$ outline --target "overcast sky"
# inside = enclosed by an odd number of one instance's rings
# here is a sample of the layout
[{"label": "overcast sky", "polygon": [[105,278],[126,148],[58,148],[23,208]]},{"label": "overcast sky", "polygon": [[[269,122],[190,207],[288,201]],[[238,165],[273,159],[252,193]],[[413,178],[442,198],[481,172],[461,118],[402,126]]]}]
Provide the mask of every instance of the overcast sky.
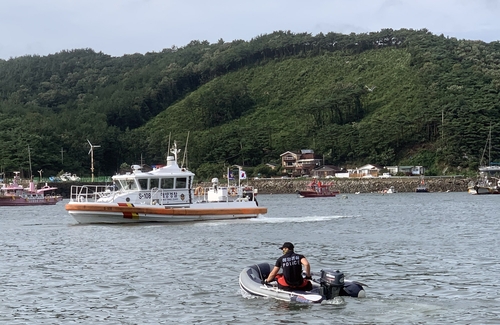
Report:
[{"label": "overcast sky", "polygon": [[192,40],[206,40],[213,44],[220,39],[231,41],[237,39],[250,40],[257,36],[279,30],[289,30],[294,33],[308,32],[315,35],[321,32],[353,33],[376,32],[385,28],[427,29],[434,34],[488,42],[500,40],[500,0],[0,0],[0,59],[6,59],[27,55],[48,55],[64,50],[88,48],[114,56],[137,53],[158,52],[165,48],[186,46]]}]

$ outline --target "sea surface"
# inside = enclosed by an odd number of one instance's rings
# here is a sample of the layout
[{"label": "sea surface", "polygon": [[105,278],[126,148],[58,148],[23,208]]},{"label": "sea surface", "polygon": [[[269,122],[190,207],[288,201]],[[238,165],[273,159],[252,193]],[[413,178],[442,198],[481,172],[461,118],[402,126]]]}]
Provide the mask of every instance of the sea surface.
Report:
[{"label": "sea surface", "polygon": [[[24,207],[0,207],[0,324],[500,324],[500,195],[475,196],[464,193],[397,193],[393,194],[358,194],[340,195],[334,198],[299,198],[294,195],[258,195],[259,205],[268,207],[268,214],[255,219],[181,224],[79,225],[64,209],[65,200],[54,206]],[[342,304],[300,304],[243,295],[238,284],[239,273],[246,266],[262,262],[274,262],[280,253],[279,246],[286,241],[294,242],[297,251],[307,257],[314,271],[332,269],[344,271],[347,279],[360,281],[368,285],[366,298],[346,298]]]}]

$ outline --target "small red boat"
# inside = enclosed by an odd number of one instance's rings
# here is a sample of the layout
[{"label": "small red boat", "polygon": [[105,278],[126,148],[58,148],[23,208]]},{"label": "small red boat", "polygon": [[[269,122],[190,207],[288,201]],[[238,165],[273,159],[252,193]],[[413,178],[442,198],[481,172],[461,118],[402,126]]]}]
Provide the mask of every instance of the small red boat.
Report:
[{"label": "small red boat", "polygon": [[305,190],[297,190],[299,197],[306,197],[304,198],[313,197],[334,197],[341,193],[335,188],[335,184],[333,182],[329,182],[324,184],[320,181],[314,180],[308,184]]}]

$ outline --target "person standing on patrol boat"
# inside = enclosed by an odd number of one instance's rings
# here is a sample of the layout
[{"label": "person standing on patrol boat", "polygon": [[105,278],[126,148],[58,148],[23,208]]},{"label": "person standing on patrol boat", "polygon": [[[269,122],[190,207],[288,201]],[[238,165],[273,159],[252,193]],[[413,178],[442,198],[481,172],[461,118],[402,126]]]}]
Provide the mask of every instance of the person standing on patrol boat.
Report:
[{"label": "person standing on patrol boat", "polygon": [[[311,277],[310,269],[310,265],[305,256],[294,252],[294,245],[290,242],[286,242],[278,249],[282,249],[283,255],[278,258],[273,269],[267,278],[263,282],[265,285],[276,278],[279,288],[285,290],[291,290],[295,289],[307,291],[312,289],[312,285],[310,281]],[[305,269],[306,277],[302,278],[302,265]],[[281,267],[283,271],[282,274],[278,274]]]}]

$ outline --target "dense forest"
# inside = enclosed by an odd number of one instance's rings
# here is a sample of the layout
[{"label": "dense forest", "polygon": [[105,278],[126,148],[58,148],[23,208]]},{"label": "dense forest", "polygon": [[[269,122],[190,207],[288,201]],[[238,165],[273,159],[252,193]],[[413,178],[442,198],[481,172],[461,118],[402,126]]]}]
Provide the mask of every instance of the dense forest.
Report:
[{"label": "dense forest", "polygon": [[[434,35],[426,30],[385,30],[366,34],[297,34],[281,31],[258,36],[249,41],[218,42],[194,41],[183,47],[166,48],[160,53],[137,54],[114,57],[88,49],[65,50],[49,56],[25,56],[0,61],[0,168],[2,172],[43,170],[45,175],[55,175],[64,171],[86,176],[90,174],[89,142],[100,146],[94,150],[95,175],[113,175],[125,164],[163,164],[170,145],[175,139],[182,150],[182,162],[204,179],[221,174],[225,165],[244,165],[249,175],[272,173],[264,163],[280,162],[280,153],[311,148],[329,164],[348,168],[368,163],[382,165],[424,165],[430,175],[475,173],[479,164],[500,160],[500,151],[495,142],[499,135],[500,43],[463,40]],[[484,146],[491,128],[493,142],[490,150]]]}]

